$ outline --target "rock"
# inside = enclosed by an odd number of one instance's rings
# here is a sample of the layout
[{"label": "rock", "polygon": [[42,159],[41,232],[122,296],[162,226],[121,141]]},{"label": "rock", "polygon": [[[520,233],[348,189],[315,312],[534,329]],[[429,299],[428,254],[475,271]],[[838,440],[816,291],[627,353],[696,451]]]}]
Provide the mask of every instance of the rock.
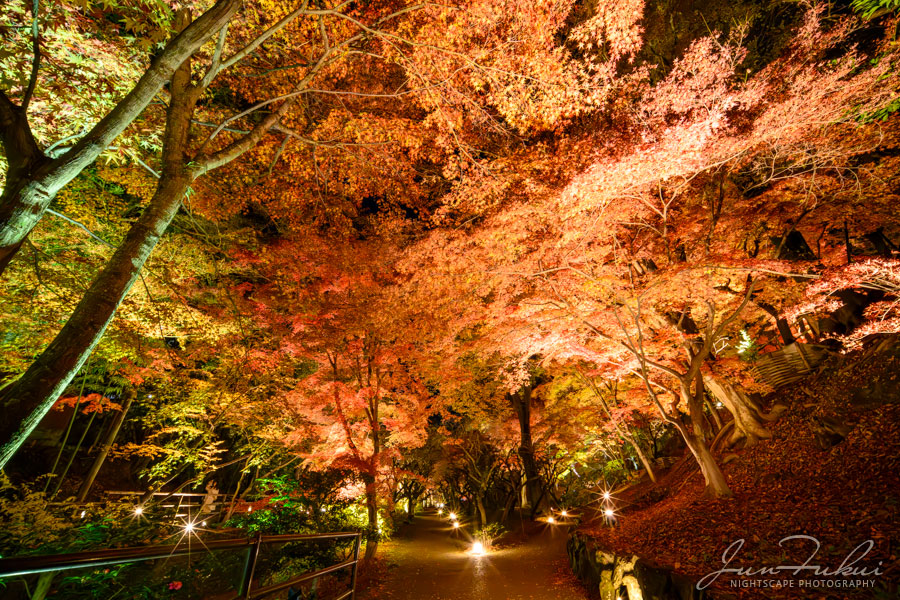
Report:
[{"label": "rock", "polygon": [[673,572],[654,566],[634,555],[618,555],[599,549],[592,540],[581,535],[576,531],[570,535],[567,545],[571,565],[576,576],[590,588],[599,592],[601,598],[619,598],[631,600],[712,600],[705,592],[696,590],[693,582]]},{"label": "rock", "polygon": [[843,441],[850,432],[850,427],[835,419],[828,417],[823,417],[815,416],[810,419],[810,428],[814,434],[818,444],[823,450],[827,450]]}]

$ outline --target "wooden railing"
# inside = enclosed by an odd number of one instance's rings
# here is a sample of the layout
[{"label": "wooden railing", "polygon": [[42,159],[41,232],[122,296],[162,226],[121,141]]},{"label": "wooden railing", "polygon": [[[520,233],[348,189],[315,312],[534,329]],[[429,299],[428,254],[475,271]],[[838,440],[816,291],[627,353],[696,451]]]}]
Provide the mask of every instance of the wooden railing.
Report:
[{"label": "wooden railing", "polygon": [[[315,580],[319,577],[346,569],[350,570],[349,588],[334,600],[355,599],[356,584],[361,542],[361,534],[357,532],[342,532],[319,534],[297,534],[261,536],[251,539],[203,540],[201,553],[228,550],[245,550],[247,554],[240,587],[231,600],[245,599],[252,600],[262,598],[272,593]],[[0,559],[0,579],[84,568],[91,568],[194,555],[198,554],[197,546],[189,547],[186,543],[175,545],[137,547],[91,551],[63,554],[31,556]],[[260,552],[263,545],[292,542],[350,538],[354,540],[353,549],[349,558],[333,565],[311,572],[296,575],[284,581],[260,587],[252,587]]]},{"label": "wooden railing", "polygon": [[756,359],[753,368],[758,378],[776,389],[785,385],[798,381],[804,377],[822,362],[827,355],[827,349],[823,346],[798,342],[784,346],[780,349],[760,356]]}]

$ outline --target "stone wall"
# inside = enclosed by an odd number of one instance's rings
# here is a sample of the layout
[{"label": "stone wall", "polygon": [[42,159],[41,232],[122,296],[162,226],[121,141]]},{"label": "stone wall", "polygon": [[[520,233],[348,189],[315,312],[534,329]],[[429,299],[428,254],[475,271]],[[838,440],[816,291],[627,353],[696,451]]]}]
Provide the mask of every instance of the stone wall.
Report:
[{"label": "stone wall", "polygon": [[706,592],[696,590],[693,582],[674,573],[651,565],[636,556],[618,555],[600,550],[592,540],[574,531],[569,537],[567,544],[567,550],[572,568],[577,577],[601,600],[713,600]]}]

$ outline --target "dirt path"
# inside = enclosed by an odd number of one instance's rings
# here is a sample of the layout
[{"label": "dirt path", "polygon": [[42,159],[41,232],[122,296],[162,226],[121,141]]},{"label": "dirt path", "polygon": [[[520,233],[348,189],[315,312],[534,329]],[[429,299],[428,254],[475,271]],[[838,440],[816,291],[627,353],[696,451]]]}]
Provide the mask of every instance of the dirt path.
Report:
[{"label": "dirt path", "polygon": [[359,596],[361,600],[585,600],[587,596],[570,572],[565,551],[566,529],[548,525],[519,545],[493,550],[485,556],[475,557],[468,552],[470,543],[465,534],[453,531],[446,520],[431,513],[416,518],[415,522],[393,541],[385,544],[379,551],[389,564],[387,579]]}]

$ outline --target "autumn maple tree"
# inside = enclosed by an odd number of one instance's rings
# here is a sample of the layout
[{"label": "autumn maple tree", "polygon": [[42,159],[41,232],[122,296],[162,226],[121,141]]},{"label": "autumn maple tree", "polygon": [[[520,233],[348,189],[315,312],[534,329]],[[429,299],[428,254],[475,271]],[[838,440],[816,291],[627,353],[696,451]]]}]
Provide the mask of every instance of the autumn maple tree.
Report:
[{"label": "autumn maple tree", "polygon": [[[899,170],[897,14],[863,1],[854,4],[708,3],[694,11],[636,0],[616,2],[255,0],[66,2],[3,6],[0,60],[0,119],[5,177],[0,206],[0,445],[0,465],[15,476],[48,472],[46,494],[85,501],[101,492],[121,465],[149,508],[155,495],[216,488],[230,497],[222,519],[256,533],[269,527],[364,529],[369,559],[391,528],[414,518],[418,504],[440,501],[472,523],[486,542],[513,514],[543,520],[569,507],[590,507],[620,484],[641,498],[629,508],[669,541],[680,528],[707,536],[696,520],[739,514],[762,459],[784,466],[791,453],[804,454],[795,471],[822,472],[803,448],[805,435],[834,460],[868,447],[859,425],[883,418],[850,410],[847,424],[817,383],[831,376],[819,364],[874,356],[893,344],[900,322],[896,174]],[[50,448],[31,465],[22,459],[24,447]],[[864,404],[892,384],[883,382],[859,393]],[[65,420],[60,440],[32,434],[55,426]],[[686,521],[679,507],[706,507]]]}]

